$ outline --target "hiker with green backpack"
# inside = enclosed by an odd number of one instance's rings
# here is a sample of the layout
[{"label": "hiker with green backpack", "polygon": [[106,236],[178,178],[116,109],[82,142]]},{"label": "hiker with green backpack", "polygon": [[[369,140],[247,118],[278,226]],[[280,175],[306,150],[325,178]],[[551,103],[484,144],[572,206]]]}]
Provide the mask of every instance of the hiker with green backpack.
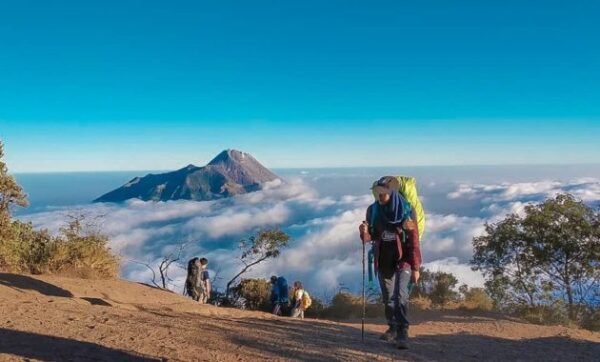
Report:
[{"label": "hiker with green backpack", "polygon": [[421,256],[419,242],[424,226],[424,213],[416,192],[416,183],[414,178],[386,176],[373,183],[372,191],[377,200],[367,208],[366,219],[359,227],[360,236],[363,243],[372,243],[374,255],[373,259],[381,290],[388,327],[387,331],[380,338],[387,341],[395,341],[397,348],[402,349],[408,349],[408,305],[410,285],[416,284],[419,278],[419,270],[421,263]]}]

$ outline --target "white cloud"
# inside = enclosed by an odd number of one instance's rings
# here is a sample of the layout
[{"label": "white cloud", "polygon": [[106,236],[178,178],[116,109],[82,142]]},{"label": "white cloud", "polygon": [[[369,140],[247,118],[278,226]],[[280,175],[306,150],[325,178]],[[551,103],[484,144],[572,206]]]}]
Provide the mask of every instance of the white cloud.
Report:
[{"label": "white cloud", "polygon": [[[200,254],[209,258],[211,270],[220,270],[221,286],[239,269],[236,246],[239,239],[265,227],[280,226],[294,238],[279,258],[257,266],[248,276],[267,277],[273,274],[284,275],[291,280],[302,280],[308,288],[319,293],[337,288],[340,284],[357,289],[361,281],[361,246],[358,236],[358,225],[365,217],[365,209],[373,200],[372,195],[329,197],[322,197],[300,179],[292,179],[285,183],[279,180],[271,182],[259,191],[227,199],[205,202],[181,201],[157,202],[129,201],[123,204],[95,204],[82,206],[76,210],[92,217],[103,215],[102,230],[110,236],[112,247],[123,255],[125,259],[136,259],[158,263],[165,253],[182,243],[187,243],[185,258]],[[527,204],[540,201],[559,192],[567,191],[588,202],[600,201],[600,180],[586,179],[563,183],[549,181],[509,184],[462,184],[447,195],[448,206],[459,205],[462,200],[472,200],[481,212],[478,216],[465,216],[457,212],[442,214],[427,210],[427,229],[421,245],[425,266],[435,270],[451,271],[464,283],[481,287],[483,279],[480,274],[471,270],[468,263],[472,255],[472,237],[482,234],[484,221],[497,221],[507,213],[521,213]],[[68,209],[53,210],[26,216],[34,225],[56,231],[64,222]],[[123,265],[123,274],[126,278],[147,282],[151,274],[144,266],[128,262]],[[180,288],[186,273],[184,269],[174,268],[170,274]]]},{"label": "white cloud", "polygon": [[456,257],[450,257],[441,259],[430,262],[423,265],[426,268],[434,272],[438,271],[450,273],[454,274],[457,278],[459,282],[458,285],[466,284],[473,287],[483,287],[484,281],[482,274],[476,271],[474,271],[467,265],[460,262]]}]

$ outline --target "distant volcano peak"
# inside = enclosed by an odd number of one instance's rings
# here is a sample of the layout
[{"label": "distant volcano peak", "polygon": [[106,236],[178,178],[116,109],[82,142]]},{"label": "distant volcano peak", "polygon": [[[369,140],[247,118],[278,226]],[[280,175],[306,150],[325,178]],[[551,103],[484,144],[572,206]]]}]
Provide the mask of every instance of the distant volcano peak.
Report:
[{"label": "distant volcano peak", "polygon": [[204,167],[198,167],[192,164],[175,171],[161,174],[150,174],[143,177],[137,177],[120,187],[98,198],[93,202],[120,202],[132,198],[144,200],[164,201],[181,199],[194,200],[200,201],[218,199],[234,195],[258,190],[263,183],[279,178],[248,153],[232,149],[228,149],[221,152]]}]

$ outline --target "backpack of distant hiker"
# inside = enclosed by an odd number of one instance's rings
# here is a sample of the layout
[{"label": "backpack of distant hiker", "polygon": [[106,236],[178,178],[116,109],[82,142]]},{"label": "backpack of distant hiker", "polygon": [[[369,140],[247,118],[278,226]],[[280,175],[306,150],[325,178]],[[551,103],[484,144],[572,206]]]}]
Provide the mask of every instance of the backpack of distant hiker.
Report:
[{"label": "backpack of distant hiker", "polygon": [[277,280],[277,284],[279,291],[279,302],[284,304],[289,302],[289,292],[287,280],[283,277],[279,277]]},{"label": "backpack of distant hiker", "polygon": [[[417,191],[417,183],[415,177],[401,176],[385,176],[384,179],[389,188],[396,190],[410,203],[413,211],[412,219],[416,221],[418,227],[419,239],[421,239],[425,230],[425,213]],[[378,181],[374,181],[373,186],[374,188],[376,186]],[[377,196],[373,190],[373,195],[377,201]]]},{"label": "backpack of distant hiker", "polygon": [[188,262],[187,275],[185,285],[185,291],[184,289],[185,294],[196,300],[199,296],[197,282],[199,277],[200,271],[197,262],[199,258],[196,257],[189,260]]},{"label": "backpack of distant hiker", "polygon": [[312,300],[309,294],[305,289],[303,292],[303,294],[301,304],[301,306],[303,310],[307,310],[312,304]]}]

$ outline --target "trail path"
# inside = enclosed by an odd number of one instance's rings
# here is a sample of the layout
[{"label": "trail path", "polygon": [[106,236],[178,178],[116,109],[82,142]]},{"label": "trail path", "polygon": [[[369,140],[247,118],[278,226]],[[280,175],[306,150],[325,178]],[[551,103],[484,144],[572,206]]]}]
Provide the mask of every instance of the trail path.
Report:
[{"label": "trail path", "polygon": [[297,320],[275,317],[268,314],[198,305],[185,297],[139,284],[120,280],[90,281],[50,276],[32,276],[0,273],[0,360],[13,360],[174,361],[276,361],[294,360],[317,361],[472,361],[486,360],[507,361],[600,361],[600,333],[559,326],[541,326],[529,324],[492,314],[476,315],[460,312],[423,312],[413,314],[414,325],[411,329],[411,350],[399,351],[377,339],[378,335],[386,329],[383,321],[374,320],[367,323],[367,341],[360,343],[360,321],[341,323],[311,319]]}]

